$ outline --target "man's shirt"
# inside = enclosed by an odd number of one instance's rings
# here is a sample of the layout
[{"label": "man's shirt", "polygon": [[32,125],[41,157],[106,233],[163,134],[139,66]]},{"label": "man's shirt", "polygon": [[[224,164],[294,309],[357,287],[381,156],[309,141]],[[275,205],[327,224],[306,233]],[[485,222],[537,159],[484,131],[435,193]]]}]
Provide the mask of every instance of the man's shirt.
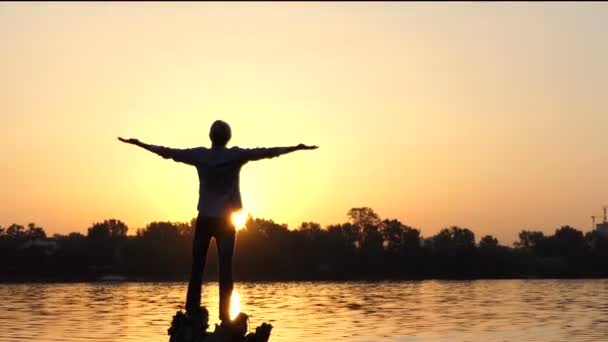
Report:
[{"label": "man's shirt", "polygon": [[199,180],[199,199],[197,208],[200,215],[214,217],[227,217],[233,212],[242,208],[242,204],[239,183],[239,174],[242,166],[249,161],[276,157],[291,151],[289,147],[261,148],[250,148],[229,147],[209,148],[201,147],[186,149],[177,149],[160,146],[150,145],[151,149],[162,157],[195,166],[198,172]]}]

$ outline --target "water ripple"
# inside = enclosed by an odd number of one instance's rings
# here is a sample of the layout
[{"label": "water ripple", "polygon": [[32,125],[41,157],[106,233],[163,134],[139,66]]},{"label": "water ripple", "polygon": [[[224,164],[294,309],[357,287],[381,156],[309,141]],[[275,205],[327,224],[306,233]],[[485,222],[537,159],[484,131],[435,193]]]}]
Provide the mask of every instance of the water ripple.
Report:
[{"label": "water ripple", "polygon": [[[251,328],[265,321],[275,325],[271,341],[321,341],[336,340],[352,342],[367,341],[472,341],[588,342],[608,340],[608,280],[486,280],[480,281],[457,281],[278,283],[241,283],[236,285],[242,300],[242,309],[251,316]],[[0,342],[26,341],[31,342],[63,341],[72,342],[92,341],[103,342],[167,341],[166,332],[175,311],[183,308],[186,283],[81,283],[77,284],[0,284]],[[215,283],[204,287],[204,303],[212,314],[212,324],[217,323],[218,289]]]}]

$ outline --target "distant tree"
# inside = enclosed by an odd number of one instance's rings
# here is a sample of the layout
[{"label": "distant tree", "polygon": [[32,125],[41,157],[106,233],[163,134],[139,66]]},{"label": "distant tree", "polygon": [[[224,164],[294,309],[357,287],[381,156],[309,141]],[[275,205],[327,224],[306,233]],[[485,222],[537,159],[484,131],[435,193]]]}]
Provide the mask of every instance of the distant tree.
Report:
[{"label": "distant tree", "polygon": [[6,234],[7,238],[12,239],[21,239],[26,237],[26,233],[25,228],[21,225],[15,224],[11,224],[6,230]]},{"label": "distant tree", "polygon": [[418,230],[403,224],[398,220],[394,219],[390,220],[387,219],[382,221],[380,230],[383,238],[383,245],[388,252],[394,253],[406,250],[407,249],[416,249],[420,247],[420,231]]},{"label": "distant tree", "polygon": [[384,249],[383,242],[383,237],[380,231],[378,226],[369,226],[365,228],[364,233],[363,239],[361,241],[361,252],[365,254],[365,256],[370,257],[370,256],[379,259]]},{"label": "distant tree", "polygon": [[402,247],[407,251],[413,251],[418,250],[421,246],[422,238],[421,233],[419,229],[413,228],[404,224],[402,234]]},{"label": "distant tree", "polygon": [[191,247],[192,241],[190,238],[192,224],[188,223],[161,221],[156,221],[147,224],[145,228],[138,229],[134,238],[128,240],[128,243],[125,251],[128,268],[147,275],[155,277],[172,277],[188,272],[186,271],[191,264]]},{"label": "distant tree", "polygon": [[538,231],[522,230],[519,234],[519,241],[515,242],[515,247],[519,248],[528,249],[534,249],[540,243],[545,239],[544,233]]},{"label": "distant tree", "polygon": [[358,208],[352,208],[346,213],[352,226],[355,230],[357,237],[354,244],[359,248],[364,248],[368,250],[382,248],[382,238],[378,231],[381,223],[381,220],[378,214],[373,211],[373,209],[366,207],[362,207]]},{"label": "distant tree", "polygon": [[475,248],[475,238],[474,233],[470,230],[466,228],[461,228],[457,226],[453,226],[450,228],[445,228],[433,237],[433,245],[436,250],[458,250],[462,251],[466,250],[470,250]]},{"label": "distant tree", "polygon": [[102,222],[94,223],[92,227],[88,228],[87,237],[93,240],[106,240],[114,238],[121,238],[126,236],[128,229],[127,225],[122,222],[122,221],[114,219],[109,219]]},{"label": "distant tree", "polygon": [[497,239],[490,235],[485,235],[487,236],[482,237],[479,243],[479,247],[481,248],[488,249],[493,249],[498,248],[499,244]]},{"label": "distant tree", "polygon": [[244,229],[238,231],[237,238],[237,250],[234,263],[235,271],[246,274],[254,273],[257,277],[266,277],[272,274],[288,274],[294,270],[292,235],[286,224],[279,224],[271,220],[256,218],[247,219]]},{"label": "distant tree", "polygon": [[151,222],[143,229],[137,229],[136,236],[141,238],[145,240],[168,241],[175,240],[180,236],[180,232],[178,228],[178,225],[171,222]]},{"label": "distant tree", "polygon": [[110,219],[95,223],[88,229],[86,242],[89,253],[87,257],[89,264],[99,270],[107,270],[105,272],[110,269],[114,272],[119,272],[125,265],[125,248],[128,242],[126,235],[128,228],[122,221],[114,219]]},{"label": "distant tree", "polygon": [[52,239],[57,240],[83,240],[87,237],[82,234],[78,232],[72,232],[66,235],[60,234],[53,234]]},{"label": "distant tree", "polygon": [[0,238],[4,236],[5,231],[5,227],[4,229],[1,225],[0,228]]},{"label": "distant tree", "polygon": [[[451,226],[428,238],[421,237],[420,230],[408,226],[395,219],[382,219],[370,208],[362,207],[348,210],[348,222],[330,225],[324,228],[316,222],[304,222],[294,230],[273,220],[249,217],[244,229],[237,232],[237,249],[234,260],[234,275],[242,280],[386,279],[412,278],[513,277],[524,275],[547,277],[608,277],[608,238],[594,230],[585,234],[570,226],[559,227],[553,235],[545,236],[541,231],[520,231],[517,249],[501,246],[496,238],[490,235],[483,236],[476,245],[475,234],[469,229]],[[93,224],[85,234],[54,235],[52,241],[37,243],[26,241],[47,236],[43,228],[31,223],[24,227],[16,224],[0,228],[0,260],[10,260],[0,264],[0,279],[42,278],[47,277],[71,280],[92,280],[104,274],[124,274],[130,277],[145,279],[187,279],[191,265],[191,246],[196,218],[187,223],[171,222],[153,222],[138,230],[135,236],[126,238],[127,226],[119,220],[108,220]],[[208,262],[207,278],[217,276],[216,262]],[[216,249],[213,243],[207,259],[215,261]]]},{"label": "distant tree", "polygon": [[579,256],[588,251],[588,245],[582,232],[570,226],[563,226],[556,230],[554,235],[551,237],[552,243],[553,254],[561,256]]},{"label": "distant tree", "polygon": [[302,233],[307,239],[312,240],[316,239],[321,233],[322,231],[321,225],[317,223],[313,222],[302,222],[300,226],[297,230],[298,231]]},{"label": "distant tree", "polygon": [[390,252],[396,252],[402,250],[404,242],[403,240],[404,226],[401,222],[395,219],[391,220],[386,219],[382,221],[381,230],[382,235],[383,239],[383,245],[386,250]]},{"label": "distant tree", "polygon": [[358,227],[350,223],[346,223],[342,224],[334,224],[327,227],[328,232],[332,235],[337,239],[339,239],[346,248],[347,249],[355,249],[360,247],[360,232]]},{"label": "distant tree", "polygon": [[177,225],[180,236],[182,236],[186,238],[193,238],[195,226],[196,226],[196,218],[192,218],[189,222],[180,223]]},{"label": "distant tree", "polygon": [[86,237],[82,234],[77,232],[73,232],[67,235],[69,236],[66,236],[70,239],[78,240],[79,239],[83,239]]},{"label": "distant tree", "polygon": [[377,213],[375,213],[373,209],[366,207],[361,207],[359,208],[352,208],[347,212],[347,216],[348,216],[352,224],[363,227],[370,226],[378,226],[381,222],[381,220]]},{"label": "distant tree", "polygon": [[321,231],[321,226],[319,223],[313,222],[302,222],[298,230],[303,231],[311,231],[316,232]]},{"label": "distant tree", "polygon": [[29,223],[27,227],[27,229],[25,233],[28,239],[42,239],[46,238],[46,233],[43,228],[35,225],[35,223]]},{"label": "distant tree", "polygon": [[267,239],[274,237],[285,237],[289,232],[289,227],[285,224],[280,224],[276,223],[272,220],[268,220],[259,218],[251,219],[246,222],[245,227],[243,234],[251,235],[261,237]]},{"label": "distant tree", "polygon": [[126,237],[128,229],[127,225],[122,222],[121,221],[112,219],[112,220],[107,221],[110,227],[110,233],[111,237],[115,238],[120,237]]},{"label": "distant tree", "polygon": [[474,233],[470,229],[454,226],[443,229],[431,238],[431,245],[423,249],[430,255],[429,261],[432,274],[440,277],[445,276],[461,276],[473,274],[477,271],[475,254],[476,250]]}]

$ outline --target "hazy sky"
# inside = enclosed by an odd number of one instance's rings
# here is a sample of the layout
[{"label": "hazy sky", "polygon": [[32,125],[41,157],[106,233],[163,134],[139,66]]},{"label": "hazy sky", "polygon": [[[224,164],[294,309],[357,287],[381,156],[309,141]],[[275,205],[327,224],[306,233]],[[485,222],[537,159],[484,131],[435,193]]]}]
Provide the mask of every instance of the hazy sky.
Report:
[{"label": "hazy sky", "polygon": [[0,225],[35,221],[51,233],[85,232],[90,223],[112,217],[124,220],[132,232],[153,220],[185,221],[196,216],[198,181],[195,169],[115,141],[117,136],[136,137],[146,142],[175,147],[209,146],[208,129],[214,119],[224,119],[234,128],[231,144],[246,147],[319,144],[320,150],[305,151],[246,165],[241,173],[244,207],[254,215],[296,226],[309,219],[324,224],[344,222],[348,208],[369,205],[383,217],[397,218],[430,236],[449,224],[468,227],[478,235],[491,234],[510,244],[522,228],[550,231],[565,223],[589,231],[592,215],[601,215],[601,206],[608,203],[608,3],[152,3],[0,3]]}]

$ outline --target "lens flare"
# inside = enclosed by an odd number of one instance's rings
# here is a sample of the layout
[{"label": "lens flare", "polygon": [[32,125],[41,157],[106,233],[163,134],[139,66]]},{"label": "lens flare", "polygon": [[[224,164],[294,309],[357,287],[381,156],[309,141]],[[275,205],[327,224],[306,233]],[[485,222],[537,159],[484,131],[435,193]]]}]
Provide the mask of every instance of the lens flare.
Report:
[{"label": "lens flare", "polygon": [[240,210],[236,212],[234,212],[231,216],[231,220],[233,224],[237,230],[240,230],[244,228],[247,221],[248,215],[246,211],[244,210]]},{"label": "lens flare", "polygon": [[240,296],[238,292],[239,291],[233,290],[231,298],[230,309],[230,319],[233,320],[237,317],[240,312]]}]

